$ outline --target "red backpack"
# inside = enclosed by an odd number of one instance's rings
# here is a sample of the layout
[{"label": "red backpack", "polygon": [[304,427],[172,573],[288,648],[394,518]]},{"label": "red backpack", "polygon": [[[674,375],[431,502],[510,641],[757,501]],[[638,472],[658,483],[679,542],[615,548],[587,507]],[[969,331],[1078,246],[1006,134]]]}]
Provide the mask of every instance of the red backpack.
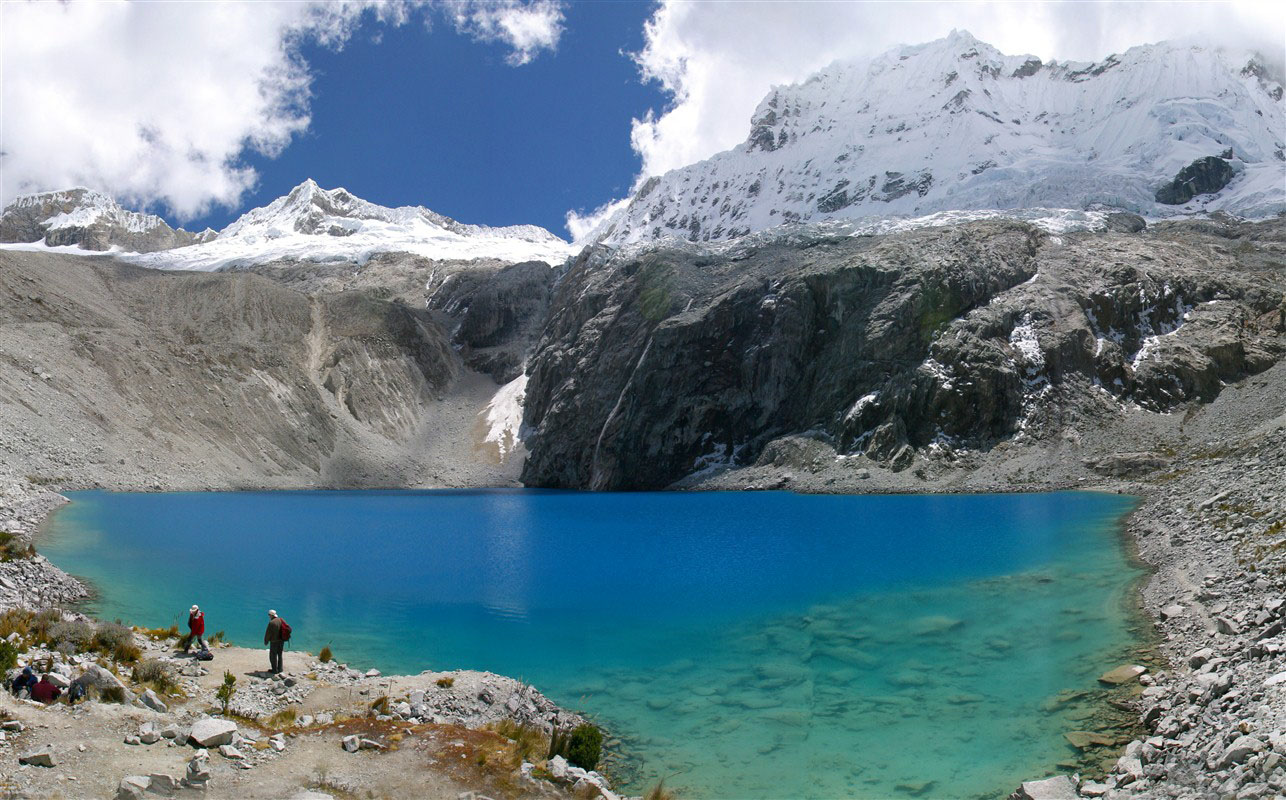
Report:
[{"label": "red backpack", "polygon": [[281,619],[280,631],[281,639],[284,642],[290,640],[292,631],[290,625],[283,619]]}]

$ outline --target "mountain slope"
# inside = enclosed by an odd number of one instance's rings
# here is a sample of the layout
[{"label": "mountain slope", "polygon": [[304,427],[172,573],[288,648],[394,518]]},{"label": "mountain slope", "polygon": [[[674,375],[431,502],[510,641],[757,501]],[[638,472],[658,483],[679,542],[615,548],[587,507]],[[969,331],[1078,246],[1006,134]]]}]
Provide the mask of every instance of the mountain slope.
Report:
[{"label": "mountain slope", "polygon": [[106,251],[114,247],[129,251],[142,253],[179,247],[206,240],[214,235],[213,230],[197,234],[172,228],[159,216],[125,210],[106,194],[81,187],[73,189],[17,197],[0,216],[0,243],[43,243],[49,246],[73,246],[92,251]]},{"label": "mountain slope", "polygon": [[[106,250],[114,246],[126,252],[119,257],[139,265],[155,268],[206,271],[257,266],[276,262],[329,261],[365,263],[374,253],[403,252],[440,260],[496,259],[511,263],[534,260],[560,264],[574,251],[571,245],[541,227],[530,225],[495,227],[464,224],[422,207],[386,208],[358,198],[343,189],[325,190],[309,179],[287,194],[264,207],[250,210],[217,234],[209,232],[198,237],[171,229],[159,217],[124,211],[107,196],[84,189],[21,198],[6,208],[0,223],[1,240],[12,242],[41,242],[49,246],[76,244],[88,250]],[[110,225],[97,224],[93,238],[61,235],[69,220],[110,220]]]},{"label": "mountain slope", "polygon": [[[951,209],[1084,208],[1101,205],[1160,217],[1185,212],[1223,210],[1249,216],[1264,216],[1286,209],[1286,123],[1281,82],[1257,61],[1241,59],[1219,51],[1167,43],[1136,47],[1095,64],[1043,63],[1031,56],[1008,56],[962,31],[928,44],[898,48],[871,60],[838,63],[798,85],[775,88],[756,109],[746,143],[704,161],[645,182],[628,206],[602,223],[594,236],[614,244],[675,236],[701,242],[726,239],[788,223],[889,215],[921,215]],[[1158,194],[1195,160],[1225,156],[1227,187],[1195,185],[1202,192],[1161,194],[1177,206],[1158,201]]]}]

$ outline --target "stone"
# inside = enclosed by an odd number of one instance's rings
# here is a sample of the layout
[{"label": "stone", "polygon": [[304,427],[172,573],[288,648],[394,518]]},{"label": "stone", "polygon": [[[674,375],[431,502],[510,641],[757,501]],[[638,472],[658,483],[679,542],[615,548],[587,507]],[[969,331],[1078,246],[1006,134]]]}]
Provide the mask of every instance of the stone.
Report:
[{"label": "stone", "polygon": [[146,791],[150,788],[151,781],[148,776],[133,775],[122,778],[120,782],[115,796],[116,800],[142,800]]},{"label": "stone", "polygon": [[1124,665],[1103,674],[1098,678],[1099,682],[1110,685],[1122,685],[1135,680],[1147,671],[1146,667],[1138,665]]},{"label": "stone", "polygon": [[568,774],[568,763],[562,755],[557,755],[547,761],[547,769],[552,776],[557,779],[565,779]]},{"label": "stone", "polygon": [[67,678],[59,673],[55,672],[48,673],[49,682],[61,690],[65,690],[69,688],[71,681]]},{"label": "stone", "polygon": [[1226,617],[1220,616],[1215,619],[1216,628],[1219,633],[1226,635],[1238,635],[1240,631],[1236,623]]},{"label": "stone", "polygon": [[1090,731],[1071,731],[1064,734],[1064,738],[1074,747],[1079,750],[1085,750],[1094,747],[1105,747],[1114,745],[1116,741],[1113,737]]},{"label": "stone", "polygon": [[152,689],[148,688],[138,698],[141,703],[151,709],[159,713],[164,713],[168,711],[168,707]]},{"label": "stone", "polygon": [[382,676],[380,670],[372,668],[365,672],[364,677],[369,678],[374,678]]},{"label": "stone", "polygon": [[1264,750],[1266,746],[1263,742],[1253,736],[1243,735],[1235,740],[1224,752],[1220,763],[1222,768],[1237,764],[1241,764],[1248,760],[1251,756]]},{"label": "stone", "polygon": [[160,730],[161,736],[167,739],[183,739],[187,737],[182,736],[182,732],[178,725],[173,724],[169,724]]},{"label": "stone", "polygon": [[1286,684],[1286,672],[1281,672],[1271,676],[1264,681],[1264,686],[1277,686],[1282,684]]},{"label": "stone", "polygon": [[1159,613],[1162,620],[1167,620],[1177,618],[1183,615],[1185,611],[1185,607],[1177,604],[1172,604],[1161,609]]},{"label": "stone", "polygon": [[245,759],[245,755],[239,751],[236,747],[230,744],[227,744],[218,746],[219,754],[228,759],[237,760]]},{"label": "stone", "polygon": [[181,787],[181,780],[171,775],[160,773],[151,773],[148,777],[150,781],[149,791],[160,794],[172,794],[177,792]]},{"label": "stone", "polygon": [[237,733],[237,725],[229,720],[210,718],[205,718],[194,723],[188,737],[202,748],[209,748],[231,743],[233,735]]},{"label": "stone", "polygon": [[1010,800],[1077,800],[1078,796],[1075,784],[1067,776],[1058,776],[1041,780],[1023,782],[1017,791],[1010,795]]},{"label": "stone", "polygon": [[409,693],[408,702],[411,706],[422,706],[425,701],[425,690],[414,690]]},{"label": "stone", "polygon": [[1224,159],[1213,155],[1197,159],[1178,171],[1174,179],[1155,191],[1155,200],[1159,203],[1170,205],[1183,205],[1199,195],[1218,192],[1230,182],[1235,174],[1233,167]]},{"label": "stone", "polygon": [[141,743],[149,745],[158,742],[161,738],[159,731],[158,731],[153,728],[141,731],[139,737]]},{"label": "stone", "polygon": [[1209,648],[1202,648],[1189,657],[1189,664],[1193,669],[1197,669],[1211,660],[1214,656],[1213,650]]},{"label": "stone", "polygon": [[350,753],[357,752],[360,748],[361,737],[356,734],[343,737],[342,743],[343,749]]},{"label": "stone", "polygon": [[1089,797],[1102,797],[1108,792],[1110,787],[1106,784],[1089,781],[1084,781],[1080,787],[1080,792],[1082,796]]},{"label": "stone", "polygon": [[142,744],[141,737],[137,735],[127,735],[124,739],[124,744],[128,745],[137,746]]},{"label": "stone", "polygon": [[1134,782],[1140,779],[1144,776],[1144,770],[1140,758],[1133,756],[1123,756],[1117,760],[1113,771],[1118,774],[1117,780],[1118,786],[1126,785]]},{"label": "stone", "polygon": [[386,746],[376,741],[366,738],[362,738],[360,741],[360,749],[367,749],[382,750],[387,749]]},{"label": "stone", "polygon": [[29,751],[19,757],[19,763],[35,766],[50,767],[56,766],[56,760],[53,751],[52,745],[45,745],[45,746]]}]

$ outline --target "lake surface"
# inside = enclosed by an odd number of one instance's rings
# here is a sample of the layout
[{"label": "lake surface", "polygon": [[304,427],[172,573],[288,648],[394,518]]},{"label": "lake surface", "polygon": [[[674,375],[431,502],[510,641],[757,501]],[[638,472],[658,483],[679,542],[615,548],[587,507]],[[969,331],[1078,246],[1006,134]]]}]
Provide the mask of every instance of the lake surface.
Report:
[{"label": "lake surface", "polygon": [[824,496],[783,493],[601,493],[500,491],[278,492],[145,494],[78,492],[49,522],[40,550],[63,569],[91,580],[99,590],[91,612],[146,626],[184,625],[191,603],[205,608],[208,632],[224,630],[233,642],[257,646],[268,607],[276,608],[294,627],[293,647],[315,652],[329,643],[340,661],[390,672],[472,668],[522,677],[563,705],[587,712],[621,738],[633,766],[626,789],[639,792],[661,777],[687,797],[993,797],[1075,755],[1060,736],[1078,724],[1049,702],[1062,691],[1095,691],[1097,675],[1129,658],[1134,647],[1127,591],[1137,572],[1124,555],[1117,524],[1134,502],[1128,497],[1091,493],[925,496]]}]

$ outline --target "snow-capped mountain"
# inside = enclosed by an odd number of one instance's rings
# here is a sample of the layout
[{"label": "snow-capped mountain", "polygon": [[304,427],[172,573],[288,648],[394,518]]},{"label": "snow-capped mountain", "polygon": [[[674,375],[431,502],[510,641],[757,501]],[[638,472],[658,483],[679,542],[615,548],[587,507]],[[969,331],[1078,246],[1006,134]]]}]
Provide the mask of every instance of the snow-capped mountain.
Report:
[{"label": "snow-capped mountain", "polygon": [[620,244],[673,236],[699,241],[724,240],[787,223],[895,215],[920,216],[948,210],[1111,207],[1154,216],[1221,210],[1245,216],[1270,215],[1286,208],[1286,115],[1281,81],[1257,60],[1203,47],[1165,43],[1137,47],[1094,64],[1043,62],[1033,56],[1007,56],[963,31],[931,43],[897,48],[873,59],[836,63],[801,84],[774,88],[754,112],[748,139],[740,146],[693,165],[645,181],[627,206],[601,223],[592,238]]},{"label": "snow-capped mountain", "polygon": [[[115,244],[119,258],[153,268],[209,271],[267,264],[280,261],[352,261],[363,264],[373,253],[405,252],[439,260],[486,258],[512,262],[536,260],[559,264],[573,253],[573,246],[541,227],[530,225],[499,227],[463,224],[422,207],[387,208],[358,198],[341,188],[326,191],[309,179],[267,206],[250,210],[218,233],[211,231],[198,237],[179,231],[198,243],[181,246],[140,248],[119,237],[92,249],[105,250]],[[24,223],[22,236],[7,241],[40,242],[48,246],[75,244],[52,236],[63,217],[79,219],[103,213],[99,209],[109,203],[136,227],[171,230],[159,217],[122,211],[111,199],[99,193],[79,190],[38,196],[74,196],[66,210],[35,225]],[[22,197],[5,209],[1,230],[13,219],[16,230],[27,199]]]},{"label": "snow-capped mountain", "polygon": [[72,246],[87,250],[105,251],[115,247],[142,253],[188,245],[214,236],[213,230],[195,234],[172,228],[159,216],[125,210],[114,199],[103,193],[80,187],[68,190],[20,196],[7,206],[0,218],[0,242],[13,243],[42,242],[48,246],[61,247]]}]

